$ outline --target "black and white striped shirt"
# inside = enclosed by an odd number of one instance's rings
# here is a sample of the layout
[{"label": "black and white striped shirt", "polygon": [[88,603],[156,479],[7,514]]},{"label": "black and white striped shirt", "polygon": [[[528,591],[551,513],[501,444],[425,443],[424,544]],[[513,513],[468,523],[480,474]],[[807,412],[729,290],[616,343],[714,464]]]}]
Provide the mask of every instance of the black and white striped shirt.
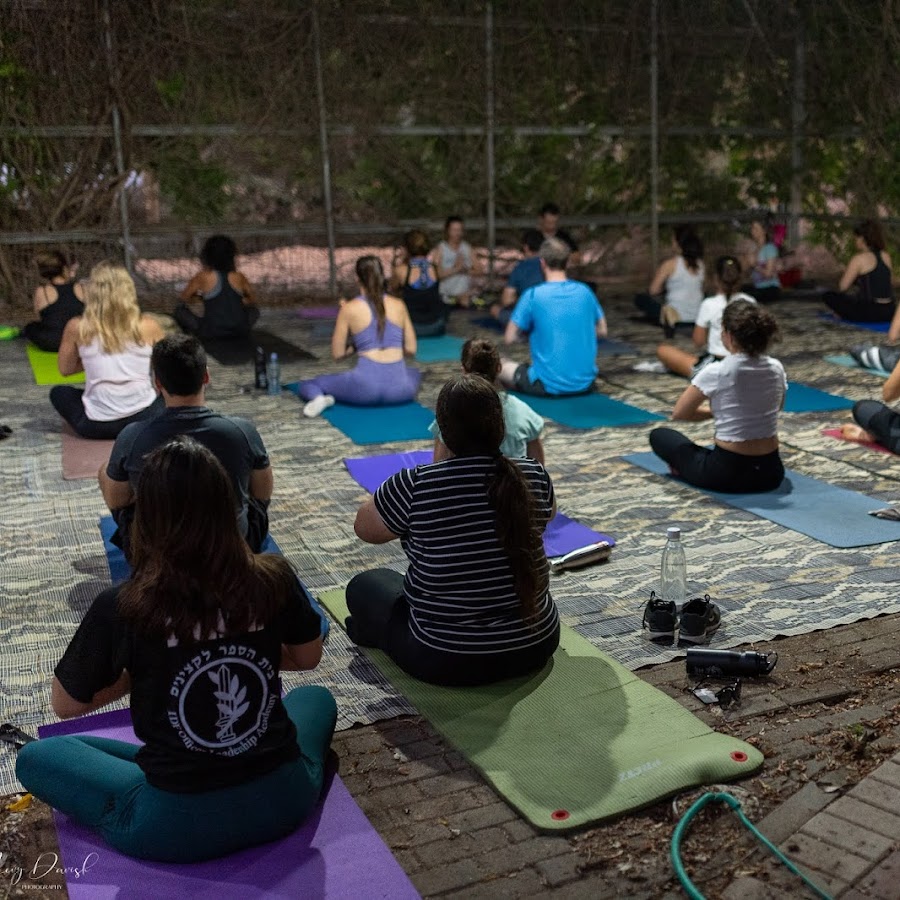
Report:
[{"label": "black and white striped shirt", "polygon": [[[549,591],[538,602],[534,623],[524,623],[508,558],[497,536],[494,511],[488,503],[487,486],[497,463],[492,457],[458,457],[401,471],[384,482],[374,495],[374,503],[386,527],[398,536],[410,562],[403,587],[410,610],[410,628],[415,638],[428,647],[458,653],[494,654],[522,649],[543,642],[556,628],[559,616]],[[530,459],[515,459],[530,485],[542,531],[549,520],[554,502],[553,484],[543,466]],[[542,553],[541,566],[549,565]]]}]

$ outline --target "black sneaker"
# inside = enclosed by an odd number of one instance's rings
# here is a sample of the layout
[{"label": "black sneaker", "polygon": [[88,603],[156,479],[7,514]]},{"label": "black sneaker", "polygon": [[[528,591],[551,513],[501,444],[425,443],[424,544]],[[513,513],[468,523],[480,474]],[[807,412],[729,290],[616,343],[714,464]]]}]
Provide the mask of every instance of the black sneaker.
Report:
[{"label": "black sneaker", "polygon": [[681,612],[679,638],[680,642],[697,643],[705,643],[721,624],[721,614],[719,608],[712,602],[708,594],[701,598],[695,598],[688,601],[683,605]]},{"label": "black sneaker", "polygon": [[642,623],[642,627],[650,639],[664,639],[673,640],[677,621],[676,606],[673,601],[665,601],[657,597],[655,592],[651,592],[651,596],[645,607]]}]

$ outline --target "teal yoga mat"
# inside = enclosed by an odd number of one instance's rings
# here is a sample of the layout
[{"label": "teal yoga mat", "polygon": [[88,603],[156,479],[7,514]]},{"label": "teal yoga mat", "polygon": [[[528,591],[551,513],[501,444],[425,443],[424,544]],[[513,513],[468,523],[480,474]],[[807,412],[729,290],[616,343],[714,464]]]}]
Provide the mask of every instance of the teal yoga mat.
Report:
[{"label": "teal yoga mat", "polygon": [[850,354],[837,354],[823,357],[826,362],[846,368],[857,369],[885,378],[889,377],[890,373],[882,369],[873,369],[861,366]]},{"label": "teal yoga mat", "polygon": [[417,339],[416,361],[424,362],[459,361],[465,340],[459,337],[448,335],[444,335],[436,337],[423,337]]},{"label": "teal yoga mat", "polygon": [[583,429],[636,425],[663,420],[664,417],[613,399],[603,394],[595,393],[570,397],[536,397],[518,393],[515,395],[542,416],[558,423],[572,428]]},{"label": "teal yoga mat", "polygon": [[[741,509],[834,547],[847,548],[875,545],[900,540],[900,523],[868,516],[869,511],[885,508],[888,503],[787,470],[784,482],[776,491],[759,494],[732,494],[709,491],[701,491],[728,505]],[[625,461],[655,474],[670,477],[668,465],[651,452],[623,456]],[[677,483],[689,487],[684,481]]]},{"label": "teal yoga mat", "polygon": [[825,392],[810,386],[795,382],[789,382],[787,392],[785,397],[784,412],[791,413],[800,413],[851,409],[855,402],[847,398]]}]

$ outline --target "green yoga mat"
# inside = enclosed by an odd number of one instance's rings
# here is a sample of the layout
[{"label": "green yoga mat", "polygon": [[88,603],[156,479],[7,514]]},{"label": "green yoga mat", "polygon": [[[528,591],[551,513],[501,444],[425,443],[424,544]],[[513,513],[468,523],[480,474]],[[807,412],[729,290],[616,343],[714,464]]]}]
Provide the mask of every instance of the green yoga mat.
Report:
[{"label": "green yoga mat", "polygon": [[[440,688],[412,679],[379,650],[364,651],[386,678],[475,766],[500,795],[538,828],[549,831],[572,829],[639,808],[695,785],[722,782],[751,774],[763,764],[762,754],[750,745],[713,731],[680,704],[597,650],[570,628],[563,626],[560,646],[550,663],[533,676],[479,688]],[[342,624],[348,614],[343,589],[322,592],[319,599]]]},{"label": "green yoga mat", "polygon": [[84,372],[80,372],[70,376],[65,376],[60,373],[58,367],[58,354],[54,352],[44,351],[29,343],[26,347],[28,357],[35,379],[36,384],[41,385],[82,384],[85,380]]}]

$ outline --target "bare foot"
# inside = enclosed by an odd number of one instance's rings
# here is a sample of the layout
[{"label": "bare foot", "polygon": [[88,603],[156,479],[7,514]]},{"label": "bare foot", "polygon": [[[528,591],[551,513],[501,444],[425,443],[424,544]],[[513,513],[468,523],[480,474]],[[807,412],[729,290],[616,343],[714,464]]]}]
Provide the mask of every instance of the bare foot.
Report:
[{"label": "bare foot", "polygon": [[850,441],[876,443],[875,437],[870,434],[859,426],[848,422],[841,427],[841,433],[843,438]]}]

